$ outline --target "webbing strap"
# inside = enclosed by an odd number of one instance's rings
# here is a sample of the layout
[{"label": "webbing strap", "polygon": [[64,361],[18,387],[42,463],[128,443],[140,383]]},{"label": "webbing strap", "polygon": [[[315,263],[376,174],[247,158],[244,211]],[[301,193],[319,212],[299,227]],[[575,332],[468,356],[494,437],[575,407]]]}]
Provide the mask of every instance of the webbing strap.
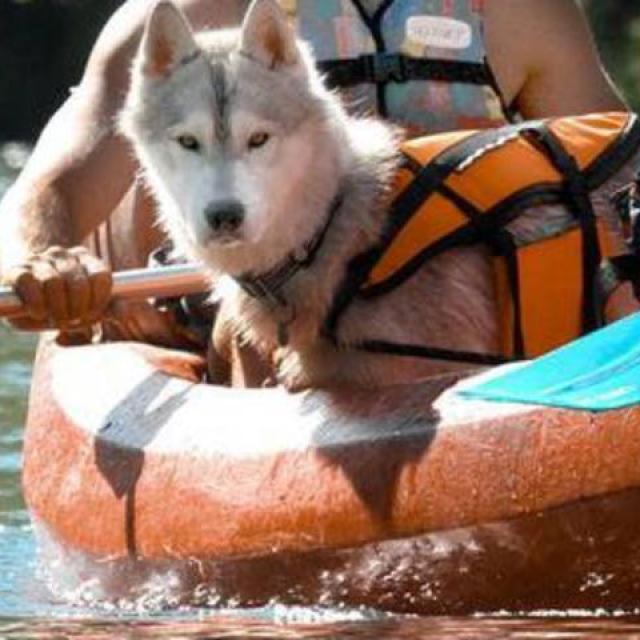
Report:
[{"label": "webbing strap", "polygon": [[592,162],[584,171],[590,190],[595,190],[619,171],[621,167],[629,162],[639,152],[640,144],[640,118],[635,114],[630,114],[625,127],[620,134],[601,155]]},{"label": "webbing strap", "polygon": [[520,284],[520,272],[517,254],[517,247],[513,235],[503,228],[498,228],[489,242],[495,253],[504,257],[512,303],[513,320],[512,324],[513,340],[513,356],[517,359],[524,359],[526,355],[522,314],[522,304]]},{"label": "webbing strap", "polygon": [[442,152],[429,163],[420,168],[411,184],[400,193],[394,201],[391,206],[388,222],[382,234],[382,240],[380,244],[382,251],[386,250],[395,237],[397,233],[435,192],[441,190],[445,182],[460,165],[472,155],[483,149],[490,148],[517,135],[522,125],[513,126],[481,131],[463,139]]},{"label": "webbing strap", "polygon": [[317,66],[325,76],[329,86],[336,88],[347,88],[364,83],[381,84],[390,82],[403,83],[410,81],[432,81],[493,86],[493,76],[485,63],[436,59],[416,58],[397,53],[379,52],[375,54],[367,54],[354,58],[327,60],[318,62]]},{"label": "webbing strap", "polygon": [[[525,357],[525,347],[517,247],[514,238],[503,228],[529,206],[542,204],[565,203],[578,222],[583,236],[583,328],[585,332],[603,325],[599,275],[601,254],[595,214],[589,193],[615,173],[637,153],[640,142],[640,123],[637,117],[630,116],[628,123],[615,141],[583,171],[543,121],[526,123],[478,133],[466,138],[444,151],[424,167],[408,156],[402,165],[416,176],[394,201],[387,224],[377,245],[352,260],[325,323],[325,335],[337,343],[336,331],[341,316],[355,297],[368,298],[383,294],[399,285],[416,272],[425,262],[449,249],[483,241],[505,260],[507,277],[513,304],[513,352],[516,357]],[[445,184],[449,176],[472,154],[513,137],[526,131],[530,141],[542,150],[563,178],[563,182],[534,185],[512,194],[487,212],[481,213],[468,201]],[[424,203],[435,192],[448,199],[468,218],[467,222],[427,247],[383,281],[363,288],[372,271],[401,230]],[[464,360],[464,352],[446,351],[452,360]],[[625,269],[640,269],[640,257],[635,262],[627,261]],[[395,345],[393,352],[399,350],[416,355],[416,349]],[[390,352],[388,343],[374,342],[381,351]],[[640,297],[640,278],[634,270],[636,291]],[[425,357],[437,357],[434,352],[421,351]]]},{"label": "webbing strap", "polygon": [[597,219],[590,196],[587,180],[574,157],[569,153],[547,125],[539,124],[522,131],[540,149],[564,178],[563,194],[566,205],[579,224],[582,232],[583,300],[582,320],[583,332],[587,333],[604,325],[602,297],[599,288],[598,274],[602,258],[597,228]]},{"label": "webbing strap", "polygon": [[[389,216],[378,243],[369,250],[353,258],[347,266],[345,276],[339,288],[324,325],[324,334],[334,340],[339,319],[354,297],[359,294],[371,271],[394,240],[397,234],[426,200],[437,191],[464,159],[480,148],[493,145],[519,129],[520,124],[504,129],[495,129],[483,131],[471,135],[445,150],[428,164],[419,168],[419,171],[409,186],[400,193],[391,206]],[[446,238],[444,243],[435,245],[428,250],[429,255],[419,257],[420,265],[432,255],[436,255],[451,247],[472,241],[473,229],[461,228],[458,233],[454,232],[451,237]],[[413,272],[419,267],[410,264],[408,268]],[[410,161],[407,166],[413,166]]]},{"label": "webbing strap", "polygon": [[[474,352],[411,344],[400,344],[379,340],[368,340],[356,348],[372,353],[466,363],[488,366],[496,366],[512,360],[502,355]],[[512,236],[505,230],[500,229],[485,238],[497,254],[505,259],[508,277],[513,303],[513,352],[515,360],[525,358],[519,280],[519,272],[515,242]],[[468,234],[471,240],[471,232],[475,238],[478,234],[484,236],[486,232],[482,227],[483,218],[468,201],[459,203],[471,219],[470,224],[460,229],[461,233],[444,239],[453,247],[462,244],[462,234]],[[445,248],[437,247],[438,253],[442,252]]]},{"label": "webbing strap", "polygon": [[[481,241],[491,248],[494,254],[504,259],[512,303],[513,315],[512,331],[513,339],[512,351],[515,359],[523,359],[526,354],[522,313],[519,266],[515,238],[504,227],[523,211],[511,208],[495,215],[484,215],[470,202],[445,184],[441,184],[437,192],[453,203],[469,219],[468,223],[430,246],[416,257],[416,262],[422,264],[433,257],[453,248]],[[362,294],[364,298],[382,294],[383,290],[391,290],[398,284],[392,276],[382,286],[378,286],[371,292]],[[416,270],[418,266],[409,264],[394,275],[399,278],[406,278],[406,269]]]},{"label": "webbing strap", "polygon": [[[511,220],[513,216],[501,215],[483,215],[474,205],[443,183],[438,191],[455,205],[469,220],[469,224],[463,229],[473,229],[473,242],[481,241],[491,248],[494,254],[503,258],[505,263],[513,311],[513,324],[512,328],[513,342],[512,348],[514,357],[522,360],[525,356],[525,346],[522,313],[519,266],[517,254],[517,246],[513,235],[504,228]],[[504,213],[515,213],[514,209]]]},{"label": "webbing strap", "polygon": [[[352,0],[353,3],[361,18],[370,31],[376,47],[376,51],[378,55],[385,55],[387,50],[382,28],[382,23],[384,16],[395,0],[382,0],[376,10],[370,14],[360,0]],[[386,96],[386,82],[381,82],[376,84],[376,93],[379,113],[384,118],[389,117]]]},{"label": "webbing strap", "polygon": [[494,90],[500,101],[506,121],[513,122],[517,114],[516,110],[506,104],[504,97],[487,59],[482,62],[456,61],[445,59],[424,59],[388,52],[383,32],[382,23],[387,10],[392,6],[394,0],[382,0],[376,10],[370,13],[360,0],[352,0],[353,5],[370,32],[376,46],[376,53],[362,55],[356,58],[327,60],[318,63],[319,70],[325,74],[329,85],[335,88],[345,88],[364,83],[371,83],[375,85],[379,112],[384,117],[388,117],[386,89],[389,82],[404,82],[415,80],[450,82],[488,86]]},{"label": "webbing strap", "polygon": [[372,353],[439,360],[491,366],[503,364],[511,360],[500,355],[455,350],[411,344],[400,344],[377,340],[366,341],[355,347],[360,350]]}]

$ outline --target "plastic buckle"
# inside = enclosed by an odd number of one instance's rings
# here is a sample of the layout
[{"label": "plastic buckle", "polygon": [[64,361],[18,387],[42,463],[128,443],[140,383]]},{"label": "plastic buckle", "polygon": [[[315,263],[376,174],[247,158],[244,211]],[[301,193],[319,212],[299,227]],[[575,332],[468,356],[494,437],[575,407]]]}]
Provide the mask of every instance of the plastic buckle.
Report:
[{"label": "plastic buckle", "polygon": [[378,53],[371,56],[367,56],[370,62],[370,69],[371,75],[375,83],[385,83],[390,82],[403,83],[407,81],[407,71],[405,62],[405,58],[402,54],[382,53]]}]

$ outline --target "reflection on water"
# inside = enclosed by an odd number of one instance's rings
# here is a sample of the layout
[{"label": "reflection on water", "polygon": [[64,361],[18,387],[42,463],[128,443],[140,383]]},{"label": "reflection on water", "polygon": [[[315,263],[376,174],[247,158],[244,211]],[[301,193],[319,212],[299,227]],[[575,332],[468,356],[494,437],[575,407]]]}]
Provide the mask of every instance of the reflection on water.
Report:
[{"label": "reflection on water", "polygon": [[[23,422],[35,340],[33,336],[16,334],[0,324],[0,536],[6,536],[6,527],[13,525],[22,526],[28,522],[17,480],[20,468],[21,434],[21,426]],[[29,152],[28,146],[21,143],[8,143],[0,147],[0,198],[26,162]],[[4,562],[3,550],[4,546],[0,546],[0,563]],[[0,581],[0,596],[3,592]],[[0,615],[2,604],[0,598]]]},{"label": "reflection on water", "polygon": [[19,478],[21,459],[22,431],[32,356],[35,343],[34,337],[15,334],[4,326],[0,326],[0,616],[12,615],[22,610],[25,590],[30,587],[26,576],[33,577],[35,561],[34,545],[30,527],[20,491]]},{"label": "reflection on water", "polygon": [[[543,616],[536,618],[419,618],[390,616],[370,611],[282,607],[276,604],[261,610],[216,610],[210,607],[166,609],[166,599],[143,598],[135,601],[116,603],[96,602],[86,598],[87,591],[55,600],[47,587],[44,573],[37,565],[33,531],[22,500],[19,481],[21,458],[22,432],[35,339],[31,336],[17,334],[0,324],[0,639],[55,639],[62,638],[107,639],[141,638],[280,639],[305,639],[420,640],[430,638],[519,638],[532,640],[546,638],[640,637],[640,623],[630,619]],[[28,147],[18,144],[0,146],[0,195],[8,186],[28,156]]]},{"label": "reflection on water", "polygon": [[32,639],[75,638],[89,640],[105,639],[164,638],[175,640],[202,638],[210,640],[236,639],[289,640],[418,640],[450,638],[469,640],[496,640],[509,638],[522,640],[611,638],[615,637],[640,638],[640,625],[630,621],[617,621],[599,622],[559,618],[542,620],[512,619],[460,619],[436,618],[428,620],[405,618],[360,622],[296,622],[287,620],[277,623],[261,619],[261,612],[255,612],[253,616],[233,614],[204,614],[198,617],[191,615],[191,621],[169,618],[141,621],[126,620],[112,621],[90,619],[13,621],[5,625],[0,617],[0,629],[6,639]]}]

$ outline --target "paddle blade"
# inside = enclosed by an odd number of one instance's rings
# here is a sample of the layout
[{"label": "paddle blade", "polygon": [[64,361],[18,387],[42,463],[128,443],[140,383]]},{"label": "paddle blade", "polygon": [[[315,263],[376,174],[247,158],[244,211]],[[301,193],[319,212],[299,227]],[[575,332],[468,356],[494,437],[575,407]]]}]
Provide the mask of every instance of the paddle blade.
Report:
[{"label": "paddle blade", "polygon": [[636,313],[544,356],[516,367],[510,366],[505,373],[460,391],[461,395],[472,398],[491,401],[533,404],[565,408],[598,411],[610,410],[640,404],[640,313]]}]

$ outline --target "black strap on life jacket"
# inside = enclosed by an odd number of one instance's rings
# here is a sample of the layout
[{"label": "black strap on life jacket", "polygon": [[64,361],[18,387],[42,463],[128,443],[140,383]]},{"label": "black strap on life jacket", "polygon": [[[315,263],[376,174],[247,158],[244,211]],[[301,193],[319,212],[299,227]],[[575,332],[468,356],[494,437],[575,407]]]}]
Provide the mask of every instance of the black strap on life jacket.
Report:
[{"label": "black strap on life jacket", "polygon": [[[513,307],[513,352],[515,358],[523,358],[525,353],[516,241],[504,227],[530,207],[545,204],[566,204],[576,218],[584,235],[583,265],[584,281],[583,328],[586,332],[602,323],[598,292],[598,275],[601,259],[594,213],[589,194],[616,173],[636,153],[640,144],[640,120],[632,116],[627,127],[605,152],[582,172],[543,122],[529,122],[493,130],[482,131],[445,150],[425,167],[408,158],[404,166],[415,174],[414,180],[400,193],[392,204],[386,226],[377,245],[357,256],[349,263],[345,277],[325,322],[324,333],[338,345],[337,330],[341,316],[355,298],[370,299],[384,294],[402,284],[429,260],[452,248],[466,246],[482,242],[490,247],[496,255],[504,256]],[[514,193],[485,213],[478,211],[473,204],[447,187],[446,180],[470,154],[520,134],[524,131],[529,133],[565,179],[563,184],[539,184]],[[424,249],[383,282],[363,288],[372,270],[383,256],[399,232],[427,199],[436,192],[452,201],[470,222]],[[413,345],[395,345],[380,341],[371,341],[358,347],[376,352],[465,362],[494,364],[508,359],[494,354],[478,354]]]},{"label": "black strap on life jacket", "polygon": [[479,85],[491,87],[496,93],[501,103],[505,117],[509,121],[513,121],[516,115],[515,110],[506,103],[495,77],[487,61],[477,62],[437,59],[417,58],[399,53],[389,52],[383,35],[382,24],[386,11],[390,8],[394,0],[385,0],[373,14],[369,14],[359,0],[352,1],[363,21],[371,33],[376,47],[376,54],[365,54],[355,58],[322,60],[317,63],[318,68],[324,75],[329,86],[333,88],[347,88],[368,83],[376,86],[379,113],[384,117],[388,116],[386,89],[388,83],[403,83],[411,81],[433,81]]},{"label": "black strap on life jacket", "polygon": [[[478,149],[496,144],[500,138],[507,136],[504,129],[490,129],[471,136],[445,150],[425,166],[416,166],[408,157],[405,166],[414,172],[414,179],[396,198],[390,206],[387,220],[377,244],[366,251],[354,257],[347,266],[345,276],[325,322],[325,333],[329,336],[335,335],[341,316],[356,297],[374,297],[385,293],[397,287],[410,277],[428,260],[454,247],[473,243],[477,238],[477,227],[466,226],[424,249],[386,281],[370,288],[363,294],[363,287],[372,270],[383,256],[397,235],[426,200],[438,190],[461,162]],[[518,125],[513,125],[513,131],[518,130]],[[489,216],[482,216],[490,223]]]},{"label": "black strap on life jacket", "polygon": [[504,364],[512,360],[500,355],[482,353],[409,344],[400,344],[377,340],[371,340],[355,345],[355,349],[371,353],[429,359],[453,362],[462,362],[474,365],[493,366]]},{"label": "black strap on life jacket", "polygon": [[504,117],[509,122],[514,122],[519,114],[514,105],[508,105],[491,68],[486,59],[482,62],[460,61],[436,58],[417,58],[398,53],[382,51],[374,54],[363,54],[356,58],[332,59],[317,62],[316,66],[323,75],[328,86],[337,89],[344,89],[363,84],[375,84],[378,89],[378,105],[381,116],[387,117],[385,88],[388,83],[404,83],[412,81],[425,81],[467,84],[490,87],[496,94],[500,102]]},{"label": "black strap on life jacket", "polygon": [[381,52],[374,54],[365,54],[358,57],[338,60],[327,60],[318,62],[318,67],[325,75],[326,80],[330,86],[338,88],[348,88],[363,83],[384,84],[391,82],[403,83],[410,81],[436,81],[483,85],[492,85],[493,77],[484,63],[410,57],[400,53]]},{"label": "black strap on life jacket", "polygon": [[[516,135],[520,125],[515,125],[509,131],[494,129],[479,132],[450,147],[425,166],[417,165],[407,157],[406,167],[414,172],[415,178],[391,205],[388,219],[378,244],[349,262],[345,278],[339,289],[324,325],[324,335],[338,345],[337,332],[340,319],[355,297],[370,298],[382,295],[398,286],[412,275],[428,260],[452,248],[471,245],[483,238],[489,238],[497,217],[482,215],[469,201],[459,198],[455,202],[470,219],[470,223],[425,249],[390,278],[380,285],[367,288],[366,293],[362,288],[371,271],[382,257],[397,235],[426,199],[437,191],[447,197],[457,197],[443,183],[470,154],[479,149],[497,144],[501,139]],[[449,350],[421,345],[396,345],[382,341],[368,341],[356,347],[362,350],[398,355],[491,365],[503,363],[509,359],[497,354],[480,354],[456,350]],[[510,280],[517,280],[517,274],[511,269]],[[509,261],[512,266],[517,267],[516,261]]]},{"label": "black strap on life jacket", "polygon": [[[386,45],[382,31],[382,23],[385,13],[391,6],[394,0],[384,0],[371,16],[359,0],[352,0],[361,18],[369,29],[374,40],[376,48],[377,54],[383,54],[387,52]],[[386,97],[386,82],[376,83],[376,88],[378,108],[379,112],[382,117],[388,117],[388,111]]]},{"label": "black strap on life jacket", "polygon": [[587,333],[604,325],[602,293],[599,289],[599,280],[598,275],[602,259],[597,228],[597,220],[590,195],[590,191],[585,175],[580,169],[575,159],[562,145],[549,127],[538,124],[536,126],[528,128],[523,132],[534,141],[564,178],[563,199],[568,209],[579,223],[583,237],[582,248],[583,291],[582,314],[583,333]]}]

